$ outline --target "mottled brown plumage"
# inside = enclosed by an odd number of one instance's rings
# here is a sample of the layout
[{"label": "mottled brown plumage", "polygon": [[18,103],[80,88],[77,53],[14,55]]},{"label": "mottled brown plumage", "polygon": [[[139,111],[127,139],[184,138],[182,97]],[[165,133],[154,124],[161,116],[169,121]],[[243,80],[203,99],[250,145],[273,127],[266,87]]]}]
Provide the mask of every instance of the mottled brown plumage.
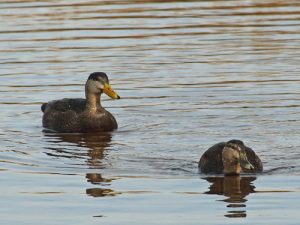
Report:
[{"label": "mottled brown plumage", "polygon": [[[198,166],[202,173],[210,173],[219,174],[224,173],[224,169],[222,155],[223,150],[226,144],[226,142],[221,142],[214,145],[207,150],[201,157]],[[244,145],[245,149],[246,155],[249,162],[253,165],[254,169],[250,170],[243,168],[242,167],[242,172],[251,173],[260,172],[263,170],[263,166],[261,161],[260,159],[252,149]]]},{"label": "mottled brown plumage", "polygon": [[43,104],[41,108],[44,113],[43,118],[43,127],[59,132],[65,132],[67,133],[72,132],[85,133],[90,132],[111,131],[117,129],[118,126],[114,116],[102,107],[100,101],[101,94],[104,92],[112,98],[121,98],[111,89],[106,73],[97,72],[91,74],[88,79],[85,87],[86,99],[75,99],[63,98],[65,99],[51,101]]}]

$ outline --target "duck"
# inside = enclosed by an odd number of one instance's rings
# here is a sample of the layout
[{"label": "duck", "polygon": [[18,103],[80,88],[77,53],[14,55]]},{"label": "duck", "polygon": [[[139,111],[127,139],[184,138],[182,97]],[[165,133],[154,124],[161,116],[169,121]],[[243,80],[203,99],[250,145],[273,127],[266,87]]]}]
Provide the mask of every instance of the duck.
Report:
[{"label": "duck", "polygon": [[263,171],[263,166],[261,160],[252,149],[248,147],[240,140],[230,140],[226,142],[221,142],[214,145],[204,152],[199,161],[198,166],[199,170],[203,173],[210,174],[215,174],[234,175],[238,175],[241,173],[255,173]]},{"label": "duck", "polygon": [[103,72],[94,72],[89,75],[85,85],[85,99],[81,98],[64,98],[59,100],[55,100],[42,104],[41,109],[43,113],[42,124],[44,128],[61,133],[78,133],[101,132],[107,132],[112,131],[118,128],[118,125],[116,120],[112,114],[102,107],[100,99],[103,92],[104,93],[113,99],[120,99],[120,97],[111,87],[107,74]]}]

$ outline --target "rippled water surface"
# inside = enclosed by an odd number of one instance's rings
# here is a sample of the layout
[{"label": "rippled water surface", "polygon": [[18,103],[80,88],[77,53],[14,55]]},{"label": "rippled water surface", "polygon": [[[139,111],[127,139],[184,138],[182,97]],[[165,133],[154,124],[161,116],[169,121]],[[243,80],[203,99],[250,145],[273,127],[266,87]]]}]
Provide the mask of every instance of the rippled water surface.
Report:
[{"label": "rippled water surface", "polygon": [[[59,1],[7,0],[0,2],[0,112],[1,117],[0,136],[1,224],[203,224],[299,224],[300,175],[300,124],[299,120],[300,106],[300,1],[255,0],[243,1],[164,1],[156,0]],[[40,105],[50,100],[68,97],[84,97],[84,84],[89,73],[102,70],[108,74],[113,87],[121,96],[121,100],[111,100],[106,96],[102,97],[103,104],[117,119],[120,128],[114,133],[87,134],[61,134],[45,132],[42,127]],[[265,172],[259,175],[228,178],[218,176],[208,177],[198,173],[197,163],[202,153],[213,144],[234,138],[240,139],[253,148],[263,161]]]}]

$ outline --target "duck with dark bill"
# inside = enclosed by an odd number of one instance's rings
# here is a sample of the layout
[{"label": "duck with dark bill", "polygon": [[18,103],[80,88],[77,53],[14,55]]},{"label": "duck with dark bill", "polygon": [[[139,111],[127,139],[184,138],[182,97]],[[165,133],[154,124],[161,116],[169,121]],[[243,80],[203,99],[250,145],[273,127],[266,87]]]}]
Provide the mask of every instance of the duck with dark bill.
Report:
[{"label": "duck with dark bill", "polygon": [[237,140],[229,140],[231,141],[218,143],[209,148],[201,157],[198,166],[202,173],[211,173],[218,174],[223,173],[226,175],[237,175],[241,173],[253,173],[260,172],[264,169],[262,163],[260,159],[252,149],[244,145],[243,141]]}]

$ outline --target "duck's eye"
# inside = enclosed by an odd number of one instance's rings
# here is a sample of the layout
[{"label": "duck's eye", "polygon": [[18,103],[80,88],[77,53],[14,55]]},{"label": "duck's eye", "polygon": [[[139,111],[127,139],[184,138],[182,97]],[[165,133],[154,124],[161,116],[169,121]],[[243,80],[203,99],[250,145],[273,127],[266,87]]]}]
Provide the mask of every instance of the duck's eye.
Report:
[{"label": "duck's eye", "polygon": [[233,149],[239,150],[240,149],[238,145],[231,143],[229,143],[228,146],[229,147]]}]

